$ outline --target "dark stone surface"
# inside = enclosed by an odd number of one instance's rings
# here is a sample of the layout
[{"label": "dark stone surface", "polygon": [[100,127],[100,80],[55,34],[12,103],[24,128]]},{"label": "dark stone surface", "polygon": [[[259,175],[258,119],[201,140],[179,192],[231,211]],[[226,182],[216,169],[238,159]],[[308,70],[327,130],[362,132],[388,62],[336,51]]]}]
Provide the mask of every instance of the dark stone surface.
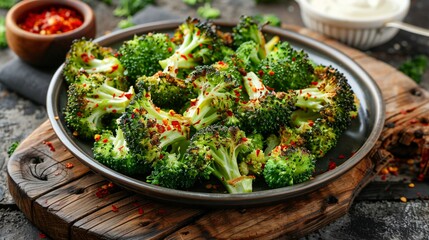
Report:
[{"label": "dark stone surface", "polygon": [[[384,201],[368,201],[361,198],[352,205],[349,213],[331,224],[309,235],[303,239],[427,239],[429,235],[429,201],[416,199],[405,203],[397,201],[400,192]],[[45,108],[22,97],[0,84],[0,214],[0,239],[40,239],[39,231],[32,225],[16,207],[13,200],[7,190],[6,175],[7,150],[14,141],[21,141],[43,122],[47,119]],[[229,21],[235,21],[243,14],[274,13],[281,17],[283,22],[289,24],[302,25],[297,4],[291,0],[278,1],[277,5],[256,5],[252,0],[214,0],[213,5],[222,9],[222,18]],[[366,51],[367,54],[397,67],[408,58],[421,54],[429,55],[429,42],[427,38],[400,31],[396,37],[384,45]],[[116,26],[120,19],[115,17],[111,14],[113,8],[94,0],[92,4],[97,16],[97,35],[100,36],[116,28]],[[412,0],[411,10],[404,21],[419,26],[429,28],[429,1]],[[195,16],[195,9],[187,6],[181,1],[157,0],[158,6],[163,8],[180,17]],[[0,51],[0,68],[15,55],[9,49]],[[427,72],[421,85],[429,89],[429,72]],[[401,181],[402,176],[395,179],[389,179],[389,181],[396,182]],[[0,15],[5,15],[6,10],[0,10]]]}]

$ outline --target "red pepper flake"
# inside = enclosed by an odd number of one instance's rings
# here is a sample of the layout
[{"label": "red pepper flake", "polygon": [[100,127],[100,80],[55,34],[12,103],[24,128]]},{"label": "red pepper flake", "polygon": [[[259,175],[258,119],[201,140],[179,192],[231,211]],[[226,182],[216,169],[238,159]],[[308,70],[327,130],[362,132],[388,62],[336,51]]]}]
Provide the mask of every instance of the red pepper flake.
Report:
[{"label": "red pepper flake", "polygon": [[198,37],[201,33],[201,31],[199,29],[196,34]]},{"label": "red pepper flake", "polygon": [[318,85],[318,82],[317,81],[313,81],[312,80],[311,85],[316,85],[314,86]]},{"label": "red pepper flake", "polygon": [[193,58],[193,56],[190,52],[188,55],[189,58]]},{"label": "red pepper flake", "polygon": [[164,133],[166,129],[165,128],[163,125],[158,124],[156,125],[158,133]]},{"label": "red pepper flake", "polygon": [[244,142],[248,141],[248,138],[244,137],[243,137],[240,139]]},{"label": "red pepper flake", "polygon": [[109,140],[106,138],[102,140],[103,143],[107,143]]},{"label": "red pepper flake", "polygon": [[82,117],[83,116],[82,112],[78,112],[76,114],[78,117]]},{"label": "red pepper flake", "polygon": [[42,9],[37,11],[33,11],[26,14],[22,21],[18,22],[18,26],[24,30],[33,33],[43,35],[47,35],[58,34],[68,32],[73,30],[79,27],[83,24],[83,17],[79,13],[74,10],[68,8],[62,7],[56,7],[52,6],[52,7]]},{"label": "red pepper flake", "polygon": [[386,175],[382,175],[381,178],[381,180],[385,181],[386,179]]},{"label": "red pepper flake", "polygon": [[293,62],[297,60],[296,59],[295,57],[291,57],[293,58],[291,59]]},{"label": "red pepper flake", "polygon": [[258,157],[261,151],[262,150],[258,149],[256,151],[256,156]]},{"label": "red pepper flake", "polygon": [[407,112],[406,110],[401,110],[400,113],[404,115],[408,113]]},{"label": "red pepper flake", "polygon": [[43,141],[43,145],[44,144],[49,147],[50,151],[55,152],[55,149],[52,143],[48,141]]},{"label": "red pepper flake", "polygon": [[271,76],[273,76],[275,74],[274,71],[271,70],[267,73]]},{"label": "red pepper flake", "polygon": [[337,166],[335,162],[331,161],[328,163],[328,171],[335,169]]},{"label": "red pepper flake", "polygon": [[116,64],[112,66],[112,71],[109,73],[112,73],[116,71],[119,67],[118,64]]},{"label": "red pepper flake", "polygon": [[233,116],[233,112],[228,110],[227,112],[226,112],[229,117],[232,117]]},{"label": "red pepper flake", "polygon": [[47,238],[46,234],[42,233],[39,233],[39,238],[42,239],[46,239]]},{"label": "red pepper flake", "polygon": [[115,114],[117,111],[116,109],[113,109],[112,112],[113,113]]},{"label": "red pepper flake", "polygon": [[68,163],[65,164],[65,167],[68,169],[70,169],[74,167],[73,163],[68,162]]},{"label": "red pepper flake", "polygon": [[308,120],[308,123],[310,127],[313,127],[314,125],[314,121],[310,120]]},{"label": "red pepper flake", "polygon": [[173,48],[172,50],[172,47],[170,47],[166,50],[168,50],[168,52],[172,52]]},{"label": "red pepper flake", "polygon": [[112,207],[112,212],[118,212],[119,210],[120,209],[116,206],[114,205],[110,206]]},{"label": "red pepper flake", "polygon": [[173,120],[171,124],[173,125],[173,127],[179,131],[181,131],[181,126],[179,122],[180,121],[174,120]]},{"label": "red pepper flake", "polygon": [[264,74],[263,70],[259,70],[258,73],[260,77],[263,77]]},{"label": "red pepper flake", "polygon": [[338,159],[345,159],[345,155],[344,154],[340,154],[338,157]]},{"label": "red pepper flake", "polygon": [[183,55],[180,55],[183,59],[188,60],[187,56],[182,54]]},{"label": "red pepper flake", "polygon": [[138,213],[141,215],[145,214],[144,213],[144,211],[142,207],[139,207],[138,209]]}]

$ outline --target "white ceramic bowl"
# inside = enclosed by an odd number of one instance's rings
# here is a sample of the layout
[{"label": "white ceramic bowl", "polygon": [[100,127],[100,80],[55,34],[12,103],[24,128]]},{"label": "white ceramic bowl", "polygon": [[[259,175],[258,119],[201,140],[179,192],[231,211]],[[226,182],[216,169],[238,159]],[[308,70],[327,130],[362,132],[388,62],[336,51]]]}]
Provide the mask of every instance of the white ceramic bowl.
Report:
[{"label": "white ceramic bowl", "polygon": [[321,9],[316,7],[310,3],[312,0],[296,0],[300,6],[302,19],[306,27],[315,31],[323,34],[351,46],[361,49],[366,49],[383,44],[391,39],[397,34],[398,30],[397,28],[388,27],[387,24],[394,22],[401,22],[408,12],[410,3],[410,0],[396,0],[397,8],[393,12],[371,17],[351,18],[340,16],[329,15]]}]

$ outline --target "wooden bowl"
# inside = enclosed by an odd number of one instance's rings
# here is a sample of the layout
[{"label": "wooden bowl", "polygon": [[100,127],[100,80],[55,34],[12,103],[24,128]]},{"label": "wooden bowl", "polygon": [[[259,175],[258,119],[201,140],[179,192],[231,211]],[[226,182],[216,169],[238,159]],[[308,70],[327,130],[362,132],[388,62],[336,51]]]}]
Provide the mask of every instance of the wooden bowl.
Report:
[{"label": "wooden bowl", "polygon": [[[95,16],[93,10],[84,2],[76,0],[64,0],[60,1],[56,0],[27,0],[22,1],[11,8],[8,12],[6,18],[6,36],[9,47],[24,61],[32,65],[40,67],[49,67],[58,66],[64,61],[65,56],[71,45],[73,40],[85,37],[90,39],[95,37],[96,30],[95,21]],[[50,6],[59,7],[65,7],[74,10],[83,17],[83,24],[79,27],[68,32],[49,35],[43,35],[26,31],[18,26],[18,22],[22,20],[28,13],[36,11],[50,7]]]}]

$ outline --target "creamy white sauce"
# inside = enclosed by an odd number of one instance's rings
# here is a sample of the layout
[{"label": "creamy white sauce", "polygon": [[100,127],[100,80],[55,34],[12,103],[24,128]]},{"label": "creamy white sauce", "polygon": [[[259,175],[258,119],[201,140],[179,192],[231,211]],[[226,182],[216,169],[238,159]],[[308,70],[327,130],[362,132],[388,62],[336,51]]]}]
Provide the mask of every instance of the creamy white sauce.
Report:
[{"label": "creamy white sauce", "polygon": [[398,0],[309,0],[310,5],[319,12],[323,12],[334,17],[345,19],[366,19],[380,17],[391,14],[399,9]]}]

